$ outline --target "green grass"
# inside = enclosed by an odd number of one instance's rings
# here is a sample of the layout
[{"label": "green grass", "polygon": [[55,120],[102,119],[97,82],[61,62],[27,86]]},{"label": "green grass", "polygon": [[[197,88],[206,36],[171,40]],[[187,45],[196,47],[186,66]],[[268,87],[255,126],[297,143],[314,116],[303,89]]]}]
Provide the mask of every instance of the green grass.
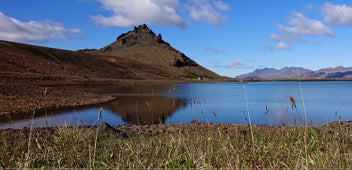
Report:
[{"label": "green grass", "polygon": [[199,75],[189,71],[185,70],[183,72],[183,77],[191,79],[197,79],[201,77],[203,77]]},{"label": "green grass", "polygon": [[[139,126],[125,127],[116,127],[122,131],[126,131],[130,135],[127,138],[109,131],[98,131],[93,127],[62,127],[50,129],[33,129],[31,133],[32,137],[28,140],[30,130],[0,130],[0,136],[1,141],[0,148],[1,159],[0,167],[29,168],[150,168],[300,168],[323,168],[327,169],[334,168],[352,168],[352,134],[349,127],[336,127],[331,129],[313,128],[267,127],[253,126],[254,143],[252,140],[248,125],[233,125],[201,124],[197,126],[193,125],[172,126],[154,125],[146,127]],[[95,147],[96,132],[99,132],[97,142]],[[93,155],[96,148],[95,158]]]}]

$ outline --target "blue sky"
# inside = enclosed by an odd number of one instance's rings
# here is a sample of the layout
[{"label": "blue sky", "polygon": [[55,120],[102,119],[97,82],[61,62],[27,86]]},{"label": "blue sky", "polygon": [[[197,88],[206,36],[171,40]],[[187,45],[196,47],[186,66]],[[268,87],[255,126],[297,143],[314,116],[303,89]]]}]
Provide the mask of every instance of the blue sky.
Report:
[{"label": "blue sky", "polygon": [[146,23],[156,34],[160,33],[167,42],[203,66],[221,75],[232,77],[252,71],[258,68],[271,67],[279,69],[286,66],[292,66],[303,67],[314,70],[321,68],[352,65],[351,51],[352,47],[352,1],[348,0],[323,1],[319,0],[302,0],[296,1],[286,0],[150,0],[0,0],[0,39],[37,45],[73,50],[85,48],[100,48],[112,42],[122,33],[132,30],[134,26]]}]

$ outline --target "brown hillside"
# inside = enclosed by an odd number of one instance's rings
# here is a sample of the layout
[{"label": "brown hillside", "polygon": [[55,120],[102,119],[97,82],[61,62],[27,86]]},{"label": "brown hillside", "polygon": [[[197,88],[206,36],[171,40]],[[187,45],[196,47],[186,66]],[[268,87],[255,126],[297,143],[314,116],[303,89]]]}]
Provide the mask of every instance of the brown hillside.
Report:
[{"label": "brown hillside", "polygon": [[79,79],[95,79],[99,78],[120,79],[145,79],[143,78],[158,79],[163,78],[163,76],[158,75],[161,71],[156,68],[150,66],[136,61],[124,58],[119,58],[108,56],[100,56],[77,52],[40,47],[3,41],[0,41],[0,73],[3,78],[7,77],[10,78],[26,80],[56,80]]},{"label": "brown hillside", "polygon": [[132,59],[166,71],[167,73],[163,75],[169,77],[175,77],[196,78],[201,77],[211,79],[216,79],[220,78],[220,76],[206,69],[195,62],[182,53],[172,47],[171,47],[169,43],[165,42],[160,34],[157,35],[144,24],[134,28],[134,30],[127,33],[122,34],[118,37],[117,37],[116,41],[99,50],[95,51],[90,51],[90,53],[98,54],[108,56],[112,56]]}]

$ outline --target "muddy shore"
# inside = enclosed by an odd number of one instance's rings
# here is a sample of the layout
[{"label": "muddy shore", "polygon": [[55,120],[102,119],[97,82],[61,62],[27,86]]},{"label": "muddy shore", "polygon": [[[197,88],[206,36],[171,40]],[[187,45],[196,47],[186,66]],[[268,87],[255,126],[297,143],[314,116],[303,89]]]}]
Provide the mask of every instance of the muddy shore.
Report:
[{"label": "muddy shore", "polygon": [[79,106],[84,106],[102,103],[107,102],[114,99],[114,97],[91,93],[85,92],[78,90],[71,89],[71,90],[61,87],[48,87],[29,85],[11,85],[4,84],[0,85],[1,91],[0,98],[1,102],[0,109],[0,115],[5,115],[9,116],[21,114],[31,114],[34,112],[40,112],[44,110],[44,109],[51,110],[66,108],[71,108]]},{"label": "muddy shore", "polygon": [[182,83],[185,81],[155,80],[88,80],[82,80],[56,81],[52,80],[48,81],[19,81],[18,79],[15,81],[0,81],[0,116],[11,116],[26,115],[27,117],[33,114],[33,112],[42,112],[45,110],[56,110],[69,109],[105,103],[115,99],[114,97],[102,94],[98,92],[94,92],[94,89],[103,89],[111,86],[118,87],[131,87],[147,85],[173,84],[178,83]]}]

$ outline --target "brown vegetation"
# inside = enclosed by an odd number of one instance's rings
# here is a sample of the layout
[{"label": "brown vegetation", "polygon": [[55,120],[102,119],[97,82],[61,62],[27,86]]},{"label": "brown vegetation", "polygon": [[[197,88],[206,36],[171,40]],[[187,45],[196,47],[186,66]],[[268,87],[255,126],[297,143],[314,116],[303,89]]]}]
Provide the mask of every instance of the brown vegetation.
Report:
[{"label": "brown vegetation", "polygon": [[187,125],[162,125],[124,126],[112,127],[104,122],[99,127],[66,127],[12,130],[0,130],[0,168],[42,168],[46,169],[57,168],[101,168],[105,169],[126,168],[198,168],[261,169],[265,168],[278,169],[350,169],[352,164],[352,122],[336,122],[317,128],[301,128],[285,127],[253,126],[254,142],[252,141],[248,125],[210,124],[201,124],[194,121]]}]

